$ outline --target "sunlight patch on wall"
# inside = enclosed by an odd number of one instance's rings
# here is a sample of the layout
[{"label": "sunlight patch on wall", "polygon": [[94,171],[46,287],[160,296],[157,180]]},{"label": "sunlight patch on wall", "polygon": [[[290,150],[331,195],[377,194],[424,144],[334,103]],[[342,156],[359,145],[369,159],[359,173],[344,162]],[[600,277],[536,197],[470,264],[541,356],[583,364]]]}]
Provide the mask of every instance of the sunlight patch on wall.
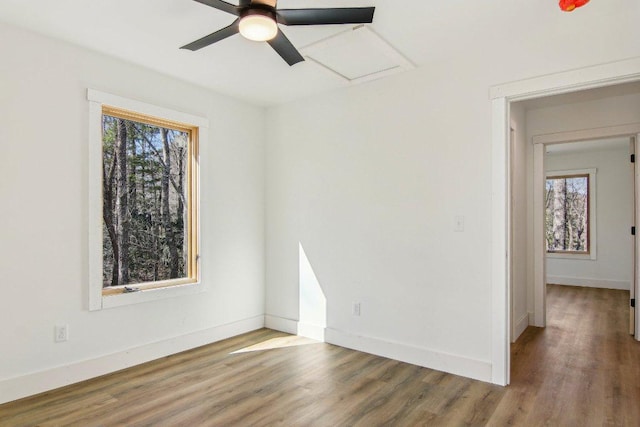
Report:
[{"label": "sunlight patch on wall", "polygon": [[315,339],[320,341],[324,341],[324,330],[326,326],[326,298],[318,280],[301,243],[299,243],[299,312],[298,335]]}]

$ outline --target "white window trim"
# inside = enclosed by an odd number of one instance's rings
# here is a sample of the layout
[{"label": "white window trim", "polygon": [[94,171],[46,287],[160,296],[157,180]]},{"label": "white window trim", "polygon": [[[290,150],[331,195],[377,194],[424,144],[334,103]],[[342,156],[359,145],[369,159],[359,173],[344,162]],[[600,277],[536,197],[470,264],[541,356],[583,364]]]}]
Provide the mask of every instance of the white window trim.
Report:
[{"label": "white window trim", "polygon": [[594,260],[597,260],[597,222],[596,218],[597,214],[596,195],[596,182],[597,168],[589,168],[585,169],[561,170],[545,171],[545,178],[556,176],[575,175],[589,175],[589,248],[590,252],[587,254],[575,254],[558,252],[552,253],[545,252],[547,258],[552,259]]},{"label": "white window trim", "polygon": [[[89,234],[88,238],[89,268],[89,310],[93,311],[115,307],[198,293],[204,290],[200,280],[201,268],[198,269],[199,275],[195,283],[186,284],[107,296],[102,295],[102,274],[103,264],[102,241],[103,237],[102,196],[102,109],[104,105],[132,111],[177,122],[186,123],[199,127],[199,138],[200,142],[208,140],[209,121],[205,118],[102,92],[89,88],[86,95],[89,102],[89,157],[88,161],[89,203]],[[201,255],[200,248],[197,253]],[[199,228],[196,233],[200,232]]]}]

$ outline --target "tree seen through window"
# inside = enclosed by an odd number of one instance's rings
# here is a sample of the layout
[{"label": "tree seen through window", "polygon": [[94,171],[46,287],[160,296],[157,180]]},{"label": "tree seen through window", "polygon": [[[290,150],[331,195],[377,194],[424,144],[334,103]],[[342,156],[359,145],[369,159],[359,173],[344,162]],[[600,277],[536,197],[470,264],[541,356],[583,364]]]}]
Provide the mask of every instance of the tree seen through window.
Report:
[{"label": "tree seen through window", "polygon": [[185,278],[188,274],[188,257],[187,172],[190,136],[188,132],[134,121],[103,113],[103,287]]},{"label": "tree seen through window", "polygon": [[547,177],[545,188],[545,227],[546,247],[548,252],[568,252],[589,253],[589,174],[585,175],[557,176]]}]

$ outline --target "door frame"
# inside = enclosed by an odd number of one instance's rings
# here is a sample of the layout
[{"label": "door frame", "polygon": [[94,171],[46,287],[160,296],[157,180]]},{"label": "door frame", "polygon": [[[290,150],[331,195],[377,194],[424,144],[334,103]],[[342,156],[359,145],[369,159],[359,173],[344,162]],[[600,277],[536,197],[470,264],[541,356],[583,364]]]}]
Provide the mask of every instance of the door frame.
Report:
[{"label": "door frame", "polygon": [[[631,251],[633,255],[632,260],[632,267],[631,269],[632,277],[630,289],[630,300],[631,304],[629,315],[629,333],[638,339],[640,336],[636,322],[639,322],[636,317],[635,303],[636,293],[636,288],[640,289],[640,285],[638,285],[638,281],[640,254],[638,250],[639,240],[637,236],[638,232],[634,232]],[[631,163],[632,191],[632,197],[634,201],[632,212],[632,224],[635,230],[637,230],[637,221],[640,217],[640,200],[638,193],[640,186],[638,182],[640,175],[640,167],[635,156],[638,151],[638,135],[630,136],[630,144],[629,142],[630,153],[633,159]]]},{"label": "door frame", "polygon": [[491,381],[496,384],[507,385],[510,381],[510,337],[511,293],[509,279],[509,268],[512,256],[508,239],[511,220],[509,213],[509,160],[510,156],[509,137],[511,121],[510,116],[510,104],[514,102],[626,83],[640,81],[640,57],[573,70],[495,86],[490,89],[490,98],[492,106],[492,138],[491,147],[492,169],[492,232],[491,247],[492,313],[492,375]]},{"label": "door frame", "polygon": [[[549,134],[537,135],[533,136],[532,142],[534,146],[533,173],[534,178],[533,187],[534,204],[533,219],[534,233],[533,237],[534,249],[534,326],[541,327],[546,327],[546,277],[544,231],[544,182],[545,176],[544,155],[546,146],[550,145],[591,140],[600,140],[620,137],[632,138],[640,132],[640,122],[633,124],[587,129]],[[634,195],[634,211],[637,211],[637,199]],[[635,262],[639,261],[636,254]],[[635,224],[629,224],[630,227]]]}]

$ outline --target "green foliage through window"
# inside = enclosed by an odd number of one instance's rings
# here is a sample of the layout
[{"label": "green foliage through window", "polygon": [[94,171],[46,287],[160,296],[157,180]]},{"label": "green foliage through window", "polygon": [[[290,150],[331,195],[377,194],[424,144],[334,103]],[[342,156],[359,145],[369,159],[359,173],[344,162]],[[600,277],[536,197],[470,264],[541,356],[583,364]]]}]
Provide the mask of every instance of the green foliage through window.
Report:
[{"label": "green foliage through window", "polygon": [[190,133],[180,130],[152,125],[109,115],[103,114],[102,126],[103,130],[103,287],[169,280],[187,277],[189,268],[188,197],[189,193],[188,170]]}]

